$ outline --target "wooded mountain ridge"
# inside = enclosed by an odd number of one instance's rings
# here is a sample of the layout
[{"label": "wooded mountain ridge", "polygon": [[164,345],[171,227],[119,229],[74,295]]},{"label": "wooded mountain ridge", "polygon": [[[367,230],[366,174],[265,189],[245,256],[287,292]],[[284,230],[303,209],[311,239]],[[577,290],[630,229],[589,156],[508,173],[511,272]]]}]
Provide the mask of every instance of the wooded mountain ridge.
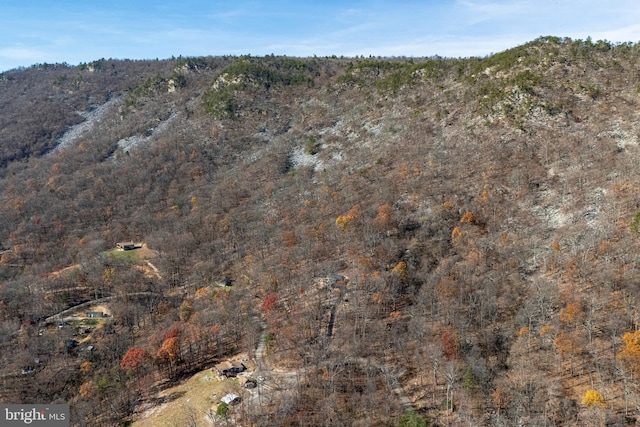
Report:
[{"label": "wooded mountain ridge", "polygon": [[[219,422],[266,426],[474,425],[632,425],[639,416],[640,335],[638,331],[640,191],[639,150],[640,45],[543,37],[486,58],[373,58],[209,57],[148,61],[101,60],[78,66],[44,64],[0,74],[0,336],[2,348],[0,402],[70,402],[73,425],[125,425],[140,417],[140,407],[158,404],[156,392],[242,352],[255,357],[259,343],[271,369],[297,373],[288,394],[234,407]],[[53,315],[90,300],[107,306],[111,316],[83,321],[82,328],[50,323]],[[144,242],[145,252],[113,250],[119,242]],[[205,425],[204,413],[198,413],[193,425]]]}]

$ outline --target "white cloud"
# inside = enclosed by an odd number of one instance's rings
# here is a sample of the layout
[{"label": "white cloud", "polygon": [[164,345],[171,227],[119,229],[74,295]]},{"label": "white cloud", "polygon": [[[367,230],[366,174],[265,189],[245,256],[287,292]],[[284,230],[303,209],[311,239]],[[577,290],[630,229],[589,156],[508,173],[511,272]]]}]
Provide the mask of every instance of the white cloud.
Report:
[{"label": "white cloud", "polygon": [[458,0],[456,4],[464,9],[471,22],[479,22],[517,16],[527,12],[536,4],[529,1],[509,1],[505,2],[485,1]]},{"label": "white cloud", "polygon": [[605,40],[617,42],[636,42],[640,41],[640,24],[634,24],[612,30],[606,31],[600,31],[590,35],[595,40]]},{"label": "white cloud", "polygon": [[18,47],[7,47],[0,49],[0,57],[5,58],[11,60],[31,60],[39,58],[44,56],[44,52],[36,50],[32,48]]}]

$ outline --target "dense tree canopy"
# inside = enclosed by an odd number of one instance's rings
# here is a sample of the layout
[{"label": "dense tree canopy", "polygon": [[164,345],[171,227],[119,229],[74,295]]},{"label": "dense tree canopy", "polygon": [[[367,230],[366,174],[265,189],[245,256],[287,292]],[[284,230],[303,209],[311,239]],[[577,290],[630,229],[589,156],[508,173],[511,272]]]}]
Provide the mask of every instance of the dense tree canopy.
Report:
[{"label": "dense tree canopy", "polygon": [[[640,47],[546,37],[486,58],[455,59],[433,58],[181,58],[168,61],[102,61],[77,67],[37,67],[0,74],[0,342],[14,350],[0,355],[3,378],[0,402],[70,402],[74,425],[117,425],[130,420],[163,389],[239,353],[263,363],[290,391],[219,408],[219,416],[245,420],[248,425],[574,425],[621,424],[636,420],[638,403],[638,204],[637,69]],[[132,250],[115,250],[117,243],[134,244]]]}]

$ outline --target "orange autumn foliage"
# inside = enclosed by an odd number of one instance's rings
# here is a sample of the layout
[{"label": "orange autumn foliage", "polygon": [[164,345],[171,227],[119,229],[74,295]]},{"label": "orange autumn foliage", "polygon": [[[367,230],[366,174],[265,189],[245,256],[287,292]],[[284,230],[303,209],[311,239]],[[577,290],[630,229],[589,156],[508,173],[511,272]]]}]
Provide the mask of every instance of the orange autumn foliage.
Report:
[{"label": "orange autumn foliage", "polygon": [[458,228],[457,226],[452,230],[451,237],[452,243],[453,243],[459,240],[463,235],[462,231],[459,226]]},{"label": "orange autumn foliage", "polygon": [[462,217],[460,220],[461,223],[475,223],[476,221],[476,219],[472,212],[468,211],[462,216]]},{"label": "orange autumn foliage", "polygon": [[386,229],[391,227],[392,223],[392,210],[389,204],[384,204],[379,206],[377,210],[377,215],[374,220],[375,226],[381,229]]},{"label": "orange autumn foliage", "polygon": [[128,350],[123,357],[121,361],[120,365],[123,370],[130,371],[134,371],[150,356],[146,350],[138,348],[133,348]]},{"label": "orange autumn foliage", "polygon": [[338,226],[343,229],[348,227],[349,226],[355,221],[356,217],[351,215],[343,215],[338,217],[337,217],[336,221],[335,221]]},{"label": "orange autumn foliage", "polygon": [[606,402],[604,398],[601,393],[594,389],[590,389],[585,392],[581,403],[589,407],[594,406],[598,406],[602,407],[606,406]]},{"label": "orange autumn foliage", "polygon": [[180,354],[179,341],[178,337],[170,337],[165,340],[160,348],[157,353],[157,357],[164,360],[176,361],[179,357]]},{"label": "orange autumn foliage", "polygon": [[624,334],[622,338],[625,346],[623,350],[618,354],[617,358],[635,375],[640,375],[640,331],[636,331],[634,332],[628,332]]},{"label": "orange autumn foliage", "polygon": [[406,277],[407,273],[407,264],[403,261],[399,261],[394,267],[392,271],[398,275],[403,278]]},{"label": "orange autumn foliage", "polygon": [[81,397],[87,398],[93,396],[98,391],[98,387],[96,385],[93,381],[89,381],[82,384],[79,389],[79,393]]}]

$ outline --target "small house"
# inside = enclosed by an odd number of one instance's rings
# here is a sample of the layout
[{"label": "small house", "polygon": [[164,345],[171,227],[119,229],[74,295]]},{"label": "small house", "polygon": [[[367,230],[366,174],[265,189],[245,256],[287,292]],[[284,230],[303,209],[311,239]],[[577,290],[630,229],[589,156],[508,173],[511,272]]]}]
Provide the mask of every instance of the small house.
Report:
[{"label": "small house", "polygon": [[24,375],[29,375],[35,372],[35,368],[31,367],[24,367],[23,369],[22,367],[21,374]]},{"label": "small house", "polygon": [[116,246],[118,248],[117,249],[125,251],[129,250],[133,250],[137,248],[138,246],[132,241],[128,241],[126,242],[118,242]]},{"label": "small house", "polygon": [[219,375],[229,378],[234,378],[238,376],[238,374],[243,372],[246,370],[246,366],[241,363],[234,363],[227,361],[217,364],[215,367]]},{"label": "small house", "polygon": [[215,368],[218,373],[218,374],[222,375],[225,370],[229,369],[234,366],[229,361],[225,361],[215,365]]},{"label": "small house", "polygon": [[217,285],[221,287],[227,287],[232,286],[233,282],[233,280],[229,278],[223,278],[217,282]]},{"label": "small house", "polygon": [[221,398],[221,402],[222,402],[228,405],[236,404],[240,402],[241,400],[239,396],[233,393],[229,393],[227,394]]},{"label": "small house", "polygon": [[99,311],[88,311],[90,312],[86,312],[86,317],[93,318],[100,318],[105,317],[105,314],[103,312]]}]

